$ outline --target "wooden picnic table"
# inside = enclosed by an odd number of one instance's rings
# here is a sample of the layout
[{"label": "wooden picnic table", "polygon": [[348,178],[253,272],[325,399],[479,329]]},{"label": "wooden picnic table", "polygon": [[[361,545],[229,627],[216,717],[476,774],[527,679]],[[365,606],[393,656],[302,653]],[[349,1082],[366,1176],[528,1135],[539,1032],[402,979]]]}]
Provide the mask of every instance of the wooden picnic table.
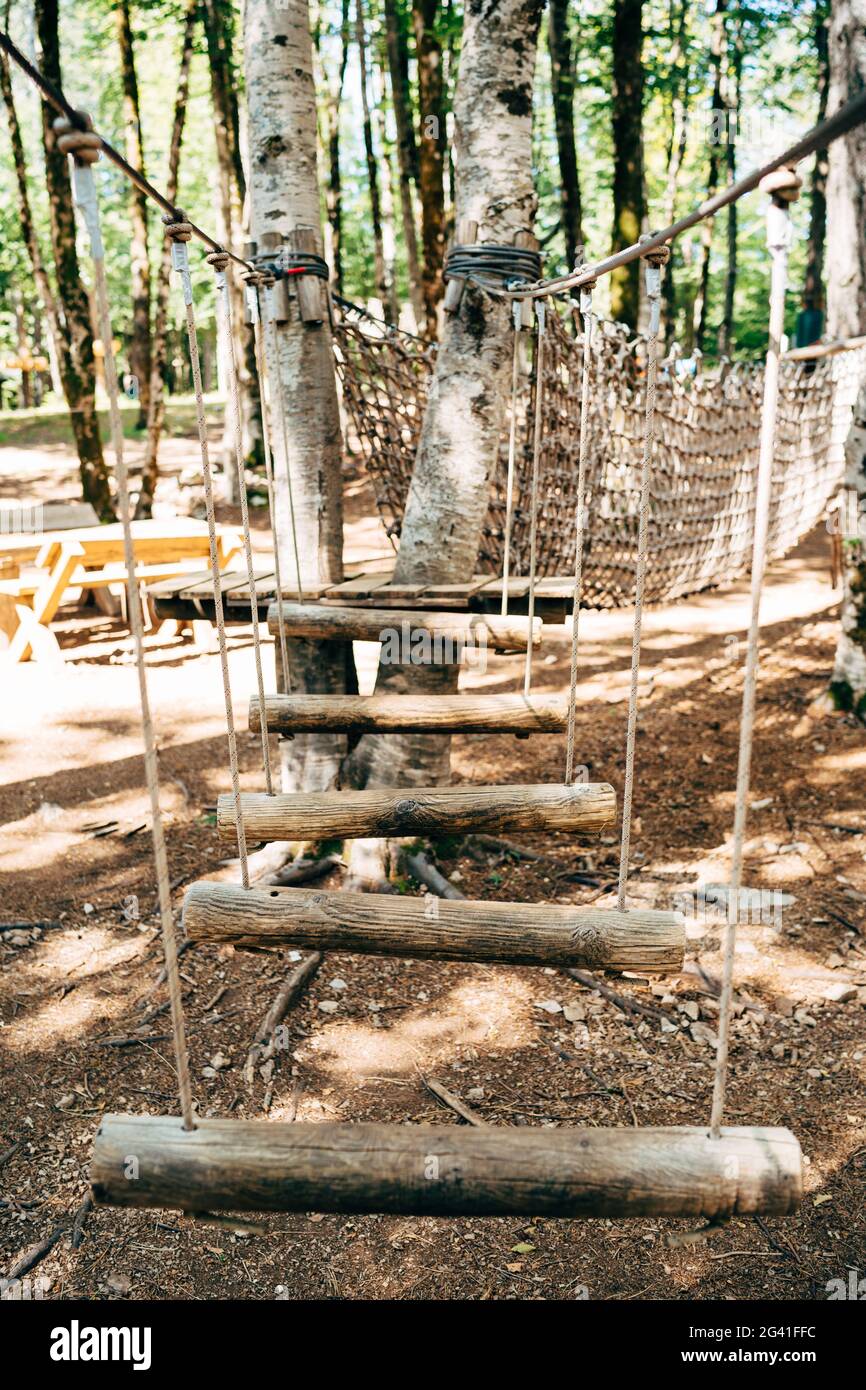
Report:
[{"label": "wooden picnic table", "polygon": [[[0,594],[12,599],[17,624],[13,622],[8,656],[15,662],[28,660],[36,647],[40,653],[59,649],[49,626],[66,594],[70,589],[93,589],[127,582],[122,526],[118,523],[59,532],[44,536],[31,572],[12,579],[0,579]],[[137,578],[143,582],[181,577],[200,567],[210,554],[207,523],[180,517],[169,521],[133,521],[132,528]],[[221,570],[239,555],[242,545],[236,531],[220,526],[217,530],[217,551]]]}]

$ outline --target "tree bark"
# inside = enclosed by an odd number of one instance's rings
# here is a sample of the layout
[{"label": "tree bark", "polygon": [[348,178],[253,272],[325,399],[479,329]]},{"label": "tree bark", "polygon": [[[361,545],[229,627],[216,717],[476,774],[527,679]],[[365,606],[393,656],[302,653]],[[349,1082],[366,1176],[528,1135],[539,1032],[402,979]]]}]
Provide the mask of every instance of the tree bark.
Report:
[{"label": "tree bark", "polygon": [[576,150],[574,120],[574,80],[571,41],[569,31],[569,0],[550,0],[548,40],[550,53],[552,91],[561,186],[561,218],[568,267],[573,267],[579,251],[583,250],[582,212],[579,173]]},{"label": "tree bark", "polygon": [[444,292],[443,271],[446,233],[445,212],[444,169],[446,146],[446,130],[442,52],[435,26],[439,0],[417,0],[412,7],[412,13],[418,76],[418,92],[420,127],[418,146],[419,190],[422,211],[423,291],[426,319],[426,332],[432,339],[439,336],[438,310]]},{"label": "tree bark", "polygon": [[[287,235],[305,227],[320,254],[322,249],[316,139],[316,98],[307,0],[292,0],[278,8],[269,0],[247,0],[244,13],[245,64],[250,156],[252,233],[258,243],[267,232]],[[274,429],[277,505],[275,544],[279,544],[282,574],[287,578],[295,574],[287,479],[290,468],[302,580],[312,586],[342,581],[342,442],[330,326],[326,315],[322,323],[302,322],[292,298],[289,321],[277,325],[279,361],[268,361],[272,394],[282,390],[288,435],[286,458],[279,428]],[[334,784],[346,746],[345,736],[323,733],[298,736],[282,743],[283,789],[323,790]],[[311,642],[301,638],[289,642],[293,689],[311,694],[345,692],[352,647],[340,641]]]},{"label": "tree bark", "polygon": [[[35,226],[28,188],[26,159],[13,91],[8,59],[5,54],[0,54],[0,89],[7,114],[18,202],[18,213],[22,239],[27,249],[34,280],[44,311],[48,330],[53,387],[59,394],[63,390],[60,363],[69,355],[69,345],[55,295],[46,270]],[[7,2],[5,24],[8,29],[9,7]]]},{"label": "tree bark", "polygon": [[[642,16],[643,0],[614,0],[613,23],[613,70],[612,115],[614,150],[613,192],[614,218],[612,250],[616,252],[638,241],[643,229],[645,210],[642,127],[644,76],[642,57]],[[625,323],[633,330],[637,327],[640,301],[640,262],[636,261],[613,272],[610,278],[611,314],[614,319]]]},{"label": "tree bark", "polygon": [[325,195],[328,222],[326,251],[332,268],[334,288],[338,294],[343,294],[343,245],[341,143],[341,110],[350,41],[350,0],[341,0],[340,55],[332,76],[326,76],[326,93],[322,108],[323,137],[322,142],[328,161],[328,178]]},{"label": "tree bark", "polygon": [[393,285],[387,271],[383,232],[382,202],[379,184],[379,173],[374,143],[369,91],[369,78],[363,0],[356,0],[355,29],[356,44],[358,51],[363,119],[363,136],[366,161],[374,253],[374,276],[376,293],[386,316],[391,310],[393,295]]},{"label": "tree bark", "polygon": [[403,7],[394,0],[384,0],[385,32],[391,94],[396,127],[401,213],[409,282],[410,298],[417,326],[422,327],[425,320],[425,303],[419,258],[413,188],[418,179],[418,152],[414,129],[414,117],[409,76],[409,56],[406,17]]},{"label": "tree bark", "polygon": [[[151,515],[158,478],[158,453],[165,413],[166,374],[168,350],[168,314],[171,273],[171,245],[167,237],[163,239],[157,276],[152,344],[152,360],[146,444],[136,518],[145,518]],[[177,197],[180,156],[186,115],[194,32],[198,16],[199,0],[188,0],[183,26],[178,77],[175,86],[175,103],[168,159],[168,169],[165,190],[168,200],[173,204]]]},{"label": "tree bark", "polygon": [[[63,306],[70,350],[61,363],[62,382],[78,454],[83,496],[94,508],[101,521],[115,521],[116,517],[107,468],[103,455],[95,398],[95,361],[88,294],[81,278],[76,246],[75,216],[67,156],[58,150],[53,128],[54,110],[42,101],[42,120],[46,181],[48,193],[52,250],[57,280],[58,296]],[[41,53],[41,71],[55,86],[62,86],[58,20],[58,0],[36,0],[35,13],[37,32]]]},{"label": "tree bark", "polygon": [[[706,199],[710,198],[717,192],[719,172],[719,144],[727,135],[723,97],[723,62],[725,47],[725,14],[728,0],[717,0],[713,17],[710,56],[714,76],[712,106],[713,126],[710,133],[710,151]],[[694,346],[703,353],[707,326],[709,283],[714,219],[708,218],[703,221],[701,229],[701,259],[698,288],[693,305]]]},{"label": "tree bark", "polygon": [[[498,455],[511,368],[512,336],[510,306],[467,284],[458,312],[446,317],[407,502],[394,583],[466,582],[474,571],[488,502],[490,477]],[[455,103],[457,223],[476,222],[479,242],[514,244],[518,234],[532,233],[537,201],[532,179],[531,150],[532,88],[542,0],[505,0],[494,8],[473,5],[466,13]],[[438,735],[412,734],[362,738],[353,761],[352,775],[369,787],[441,784],[449,779],[450,739]],[[455,691],[458,667],[430,665],[381,667],[376,689],[429,694]],[[382,848],[358,841],[351,860],[356,881],[373,881],[381,874]]]},{"label": "tree bark", "polygon": [[[150,264],[148,246],[148,197],[131,182],[129,188],[131,230],[130,259],[132,309],[132,326],[128,359],[130,371],[137,377],[139,393],[139,412],[137,427],[142,430],[147,424],[152,363]],[[130,164],[144,172],[145,168],[141,130],[139,97],[129,0],[119,0],[115,13],[121,60],[124,128],[124,153]]]},{"label": "tree bark", "polygon": [[[824,283],[824,262],[826,231],[826,203],[829,154],[827,148],[816,151],[811,179],[810,198],[810,221],[807,260],[802,299],[802,309],[824,315],[826,311],[826,297]],[[826,10],[823,6],[817,12],[815,34],[818,65],[818,102],[817,121],[821,121],[826,117],[830,79],[829,56],[829,22]],[[820,329],[814,336],[820,337]]]},{"label": "tree bark", "polygon": [[[676,214],[678,185],[685,158],[688,136],[688,121],[690,65],[685,57],[689,0],[681,0],[678,17],[675,25],[673,3],[670,12],[671,113],[667,153],[667,168],[663,220],[665,225],[673,224]],[[674,337],[676,329],[675,265],[678,249],[675,242],[671,249],[671,256],[662,279],[662,296],[664,339],[667,344]]]},{"label": "tree bark", "polygon": [[[862,235],[866,220],[866,129],[861,125],[830,146],[827,194],[827,260],[833,271],[828,284],[828,326],[831,337],[861,335],[866,327],[866,241]],[[841,624],[830,691],[838,706],[866,717],[866,377],[861,382],[846,450],[846,482],[849,494],[846,556]],[[828,109],[831,113],[866,86],[866,0],[833,0],[829,36],[830,78]]]},{"label": "tree bark", "polygon": [[[729,89],[725,91],[726,125],[726,165],[728,182],[733,183],[736,178],[736,155],[743,55],[742,48],[742,28],[738,16],[734,21],[726,42],[726,51],[729,67],[726,79]],[[727,211],[727,259],[722,322],[719,329],[718,347],[720,355],[730,355],[733,345],[735,295],[738,269],[738,210],[736,201],[729,204]]]}]

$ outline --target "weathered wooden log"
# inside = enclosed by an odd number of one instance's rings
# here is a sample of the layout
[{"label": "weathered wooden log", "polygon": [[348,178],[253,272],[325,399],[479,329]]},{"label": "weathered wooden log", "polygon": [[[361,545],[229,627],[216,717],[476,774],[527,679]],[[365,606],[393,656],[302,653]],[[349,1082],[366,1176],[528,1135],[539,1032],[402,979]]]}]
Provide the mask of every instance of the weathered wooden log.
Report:
[{"label": "weathered wooden log", "polygon": [[91,1164],[92,1193],[97,1203],[134,1207],[174,1208],[186,1211],[281,1211],[439,1215],[540,1215],[566,1217],[683,1217],[716,1220],[736,1215],[784,1216],[796,1209],[802,1189],[800,1146],[786,1128],[730,1127],[713,1141],[705,1128],[513,1128],[375,1124],[315,1124],[205,1119],[187,1133],[180,1118],[108,1115],[98,1128]]},{"label": "weathered wooden log", "polygon": [[[445,663],[459,661],[462,648],[490,648],[502,651],[526,651],[530,630],[528,617],[513,616],[505,618],[468,612],[381,609],[284,601],[282,605],[283,625],[287,636],[320,639],[362,640],[389,643],[395,647],[394,660]],[[268,628],[275,635],[279,630],[277,604],[268,608]],[[542,621],[535,618],[531,628],[533,646],[540,645]]]},{"label": "weathered wooden log", "polygon": [[557,905],[420,898],[305,889],[243,888],[234,885],[200,882],[185,894],[184,923],[188,939],[247,945],[282,945],[406,957],[642,972],[676,971],[682,968],[685,938],[683,918],[677,912],[642,909],[623,912]]},{"label": "weathered wooden log", "polygon": [[[598,831],[614,822],[616,808],[614,788],[607,783],[582,783],[569,786],[556,784],[377,789],[373,790],[286,794],[242,793],[241,812],[249,841],[380,837],[437,836],[466,833],[541,830]],[[235,806],[233,793],[218,796],[217,821],[219,834],[228,840],[235,837]]]},{"label": "weathered wooden log", "polygon": [[[566,697],[514,694],[470,695],[373,695],[369,696],[289,694],[266,696],[265,709],[268,730],[286,734],[326,731],[361,733],[382,733],[403,731],[537,733],[559,732],[566,728],[568,706]],[[260,728],[259,697],[253,696],[249,708],[249,728],[257,732]]]}]

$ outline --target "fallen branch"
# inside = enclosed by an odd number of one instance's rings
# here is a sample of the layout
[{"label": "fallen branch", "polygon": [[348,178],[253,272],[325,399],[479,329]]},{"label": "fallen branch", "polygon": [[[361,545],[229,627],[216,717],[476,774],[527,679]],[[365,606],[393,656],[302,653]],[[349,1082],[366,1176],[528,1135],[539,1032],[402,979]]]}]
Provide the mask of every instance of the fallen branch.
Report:
[{"label": "fallen branch", "polygon": [[457,887],[447,880],[421,850],[405,856],[407,867],[414,878],[425,885],[440,898],[456,900],[461,900],[466,897]]},{"label": "fallen branch", "polygon": [[16,1280],[27,1274],[49,1254],[68,1229],[66,1225],[58,1227],[41,1241],[29,1246],[9,1269],[6,1276],[6,1280]]},{"label": "fallen branch", "polygon": [[625,1013],[639,1013],[658,1021],[664,1020],[668,1022],[674,1022],[666,1012],[625,995],[621,994],[588,973],[576,968],[568,968],[566,973],[585,987],[600,994]]},{"label": "fallen branch", "polygon": [[82,1202],[75,1216],[71,1232],[70,1242],[72,1250],[77,1250],[83,1238],[83,1229],[88,1215],[93,1209],[93,1196],[88,1192]]},{"label": "fallen branch", "polygon": [[419,1072],[422,1081],[426,1088],[441,1102],[448,1107],[469,1124],[478,1127],[487,1127],[486,1123],[480,1116],[446,1088],[434,1080],[428,1078]]},{"label": "fallen branch", "polygon": [[261,880],[263,884],[274,886],[290,886],[312,881],[325,875],[335,868],[344,866],[340,856],[332,854],[319,859],[298,859],[287,865]]},{"label": "fallen branch", "polygon": [[311,952],[298,963],[286,978],[256,1032],[244,1066],[244,1078],[248,1085],[252,1085],[256,1065],[270,1048],[274,1032],[321,966],[323,959],[322,952]]}]

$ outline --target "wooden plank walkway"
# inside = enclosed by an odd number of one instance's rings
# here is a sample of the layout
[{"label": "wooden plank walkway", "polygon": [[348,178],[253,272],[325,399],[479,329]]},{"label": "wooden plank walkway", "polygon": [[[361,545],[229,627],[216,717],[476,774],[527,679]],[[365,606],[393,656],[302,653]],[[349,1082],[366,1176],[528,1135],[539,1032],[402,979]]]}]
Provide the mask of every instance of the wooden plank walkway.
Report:
[{"label": "wooden plank walkway", "polygon": [[[353,573],[340,585],[303,588],[302,600],[362,607],[445,610],[497,613],[501,610],[502,579],[479,574],[466,584],[398,585],[391,582],[392,571],[377,571]],[[205,570],[148,586],[158,618],[215,620],[211,572]],[[536,581],[535,614],[547,623],[562,623],[570,612],[573,577],[547,577]],[[250,598],[246,571],[225,570],[222,581],[226,622],[241,624],[250,623]],[[275,573],[269,568],[255,569],[257,612],[262,623],[266,620],[268,607],[277,596]],[[509,614],[518,615],[528,612],[529,579],[509,579]],[[283,599],[298,600],[297,587],[283,582]]]}]

